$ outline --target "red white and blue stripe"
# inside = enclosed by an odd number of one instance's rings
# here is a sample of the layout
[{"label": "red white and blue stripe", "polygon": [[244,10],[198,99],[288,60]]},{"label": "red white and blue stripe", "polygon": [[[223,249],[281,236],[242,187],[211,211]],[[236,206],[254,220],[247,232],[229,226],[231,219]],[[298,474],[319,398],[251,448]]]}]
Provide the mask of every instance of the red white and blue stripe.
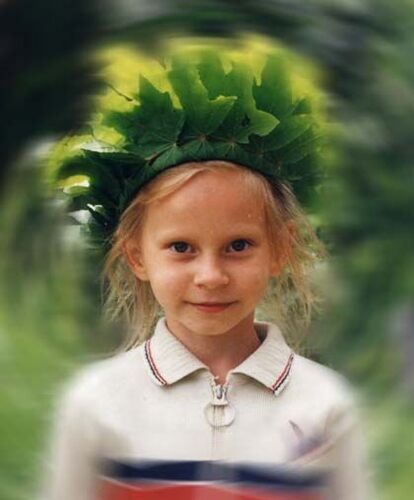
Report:
[{"label": "red white and blue stripe", "polygon": [[107,460],[102,465],[99,500],[214,500],[322,500],[326,498],[326,473],[312,471],[306,473],[274,466],[262,466],[246,464],[233,464],[217,461],[138,461],[123,462]]}]

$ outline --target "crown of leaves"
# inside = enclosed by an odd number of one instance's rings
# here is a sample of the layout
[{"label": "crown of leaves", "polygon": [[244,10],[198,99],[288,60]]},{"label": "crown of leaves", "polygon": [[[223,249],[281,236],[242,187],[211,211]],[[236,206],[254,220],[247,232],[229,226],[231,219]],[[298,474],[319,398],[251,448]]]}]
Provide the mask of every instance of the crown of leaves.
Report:
[{"label": "crown of leaves", "polygon": [[70,210],[88,210],[91,214],[87,227],[94,243],[106,251],[111,247],[111,238],[123,212],[143,185],[168,168],[190,161],[227,160],[255,170],[266,176],[289,184],[299,201],[306,206],[309,197],[321,176],[318,148],[318,130],[308,97],[294,98],[288,70],[283,57],[276,53],[268,54],[258,82],[251,66],[241,62],[232,62],[230,70],[226,71],[220,56],[213,49],[203,49],[194,57],[179,55],[172,57],[164,72],[170,89],[162,92],[148,79],[141,75],[135,105],[128,111],[111,111],[104,117],[104,124],[114,128],[123,138],[122,146],[115,151],[97,151],[82,149],[79,154],[64,161],[58,170],[58,180],[77,175],[86,175],[89,179],[89,186],[75,186],[68,192],[71,199]]}]

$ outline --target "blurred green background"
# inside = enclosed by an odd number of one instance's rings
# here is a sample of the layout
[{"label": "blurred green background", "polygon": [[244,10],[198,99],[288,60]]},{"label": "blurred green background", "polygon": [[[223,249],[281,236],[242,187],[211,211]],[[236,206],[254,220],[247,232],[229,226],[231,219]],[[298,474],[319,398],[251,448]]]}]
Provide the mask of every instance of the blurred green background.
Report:
[{"label": "blurred green background", "polygon": [[332,124],[332,138],[327,159],[330,175],[313,215],[332,256],[315,273],[315,281],[326,298],[322,312],[315,318],[308,335],[311,356],[345,374],[359,391],[370,455],[380,500],[411,500],[413,495],[414,443],[414,234],[413,230],[414,94],[414,1],[406,0],[365,2],[361,0],[253,1],[208,0],[187,2],[176,0],[99,2],[92,0],[39,1],[17,0],[2,2],[0,28],[2,38],[0,100],[2,115],[0,187],[0,448],[0,499],[11,500],[31,499],[42,468],[52,408],[62,382],[81,365],[112,350],[121,341],[122,329],[102,321],[99,285],[100,262],[88,255],[75,227],[68,225],[62,202],[47,184],[45,153],[66,134],[81,126],[90,111],[90,96],[102,89],[98,62],[90,56],[99,48],[126,42],[151,51],[162,38],[185,34],[231,37],[242,31],[268,35],[322,68],[327,118]]}]

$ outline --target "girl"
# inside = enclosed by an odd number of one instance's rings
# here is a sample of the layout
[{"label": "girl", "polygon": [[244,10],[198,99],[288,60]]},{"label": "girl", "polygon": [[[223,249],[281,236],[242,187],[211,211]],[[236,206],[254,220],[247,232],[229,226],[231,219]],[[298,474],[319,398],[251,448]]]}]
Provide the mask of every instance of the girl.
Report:
[{"label": "girl", "polygon": [[[124,351],[86,368],[70,382],[58,407],[50,465],[51,471],[43,498],[50,500],[72,500],[160,498],[159,480],[168,485],[162,498],[194,498],[199,493],[215,498],[245,498],[367,500],[364,455],[351,392],[340,375],[292,351],[280,329],[295,312],[309,318],[313,299],[305,275],[321,252],[321,246],[301,210],[292,188],[302,195],[316,180],[312,174],[317,150],[302,151],[314,132],[307,106],[289,97],[287,77],[278,57],[269,56],[261,74],[260,86],[246,67],[235,64],[229,73],[220,68],[216,54],[204,51],[197,59],[176,57],[166,75],[182,107],[173,104],[175,100],[144,79],[140,80],[139,103],[128,112],[112,114],[108,121],[126,136],[122,152],[85,152],[62,169],[64,176],[86,171],[91,179],[89,195],[93,197],[91,233],[106,251],[104,273],[110,285],[107,305],[114,315],[124,312],[131,328]],[[264,299],[278,310],[280,323],[256,321],[256,308]]]}]

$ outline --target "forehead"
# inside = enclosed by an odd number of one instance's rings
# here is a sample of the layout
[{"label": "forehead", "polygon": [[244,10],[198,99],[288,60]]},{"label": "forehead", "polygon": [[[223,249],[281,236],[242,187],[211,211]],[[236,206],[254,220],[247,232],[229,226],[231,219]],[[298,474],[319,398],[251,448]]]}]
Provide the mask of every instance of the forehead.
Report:
[{"label": "forehead", "polygon": [[262,225],[264,221],[264,215],[263,202],[258,195],[257,190],[249,186],[244,180],[242,174],[236,171],[219,170],[200,172],[171,194],[149,205],[147,213],[147,221],[149,226],[156,227],[176,226],[192,224],[199,229],[206,228],[220,230],[220,225],[247,226]]}]

